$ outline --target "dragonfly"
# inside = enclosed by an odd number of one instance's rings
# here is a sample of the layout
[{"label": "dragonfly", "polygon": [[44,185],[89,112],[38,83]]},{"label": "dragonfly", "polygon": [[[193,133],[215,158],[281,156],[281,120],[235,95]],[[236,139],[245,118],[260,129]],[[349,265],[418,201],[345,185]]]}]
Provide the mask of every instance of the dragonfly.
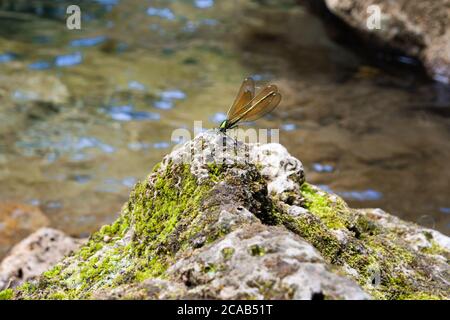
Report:
[{"label": "dragonfly", "polygon": [[253,78],[246,78],[243,82],[236,97],[227,114],[227,118],[220,124],[219,129],[220,132],[225,133],[229,129],[236,127],[238,123],[242,121],[244,122],[253,121],[258,119],[269,113],[277,107],[281,100],[281,95],[278,91],[278,88],[274,85],[265,86],[255,97],[255,84]]}]

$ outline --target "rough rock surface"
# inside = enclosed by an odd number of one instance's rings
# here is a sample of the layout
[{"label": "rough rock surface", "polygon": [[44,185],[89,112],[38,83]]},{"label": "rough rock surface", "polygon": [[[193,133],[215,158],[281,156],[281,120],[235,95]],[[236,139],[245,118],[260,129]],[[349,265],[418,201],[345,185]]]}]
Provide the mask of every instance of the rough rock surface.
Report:
[{"label": "rough rock surface", "polygon": [[49,228],[41,228],[14,246],[10,253],[0,264],[0,290],[10,287],[14,287],[39,275],[48,269],[53,266],[65,256],[79,248],[84,241],[72,238],[57,230]]},{"label": "rough rock surface", "polygon": [[285,299],[312,299],[323,296],[330,298],[365,299],[370,298],[355,282],[332,271],[330,267],[316,250],[308,243],[283,227],[266,226],[256,222],[229,234],[219,241],[194,252],[189,252],[188,257],[182,258],[168,269],[168,274],[184,283],[195,284],[194,288],[188,291],[191,295],[225,299],[255,298],[260,299],[268,298]]},{"label": "rough rock surface", "polygon": [[[375,39],[407,53],[422,60],[432,77],[443,82],[450,82],[450,0],[429,0],[421,1],[399,0],[395,1],[385,0],[324,0],[330,10],[350,25],[363,33]],[[367,26],[367,19],[373,13],[368,11],[369,5],[378,5],[381,10],[381,28],[370,30]]]},{"label": "rough rock surface", "polygon": [[[0,292],[0,297],[19,299],[111,298],[126,299],[181,298],[316,299],[449,299],[449,238],[435,231],[402,221],[378,209],[350,209],[342,199],[305,182],[302,164],[278,144],[238,144],[214,130],[201,134],[166,156],[145,181],[136,184],[118,219],[92,235],[87,244],[33,281],[28,282],[13,290]],[[222,147],[223,140],[227,142],[227,149]]]},{"label": "rough rock surface", "polygon": [[335,271],[312,246],[294,234],[281,227],[267,226],[259,223],[254,216],[249,216],[252,224],[246,224],[241,228],[230,233],[222,239],[204,247],[198,250],[189,250],[181,256],[175,264],[168,268],[167,274],[174,282],[146,281],[142,284],[97,295],[97,298],[112,299],[123,297],[132,289],[137,297],[169,298],[256,299],[272,298],[277,299],[321,299],[325,296],[331,299],[370,299],[368,295],[353,281]]}]

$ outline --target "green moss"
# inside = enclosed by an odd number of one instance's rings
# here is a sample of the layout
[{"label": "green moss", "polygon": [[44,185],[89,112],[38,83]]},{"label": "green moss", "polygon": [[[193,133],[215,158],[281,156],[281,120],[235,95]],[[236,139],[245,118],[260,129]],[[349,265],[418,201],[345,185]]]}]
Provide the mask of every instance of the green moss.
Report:
[{"label": "green moss", "polygon": [[135,278],[138,282],[140,282],[146,279],[155,277],[159,276],[164,277],[164,271],[167,269],[168,265],[157,258],[153,258],[148,264],[146,263],[141,263],[146,267],[137,272]]},{"label": "green moss", "polygon": [[47,298],[47,299],[52,300],[64,300],[69,299],[69,297],[66,293],[62,292],[53,292],[55,293],[51,293]]},{"label": "green moss", "polygon": [[205,265],[203,269],[203,272],[209,274],[211,276],[213,276],[219,269],[219,267],[214,264],[210,263],[206,265]]},{"label": "green moss", "polygon": [[438,296],[436,295],[420,292],[416,293],[407,294],[399,296],[399,299],[404,300],[442,300],[443,297]]},{"label": "green moss", "polygon": [[211,163],[207,165],[208,167],[209,176],[211,180],[211,181],[216,182],[220,181],[220,179],[223,175],[224,167],[223,165],[218,165],[214,163]]},{"label": "green moss", "polygon": [[58,265],[53,268],[43,273],[43,276],[49,278],[55,277],[59,275],[60,273],[62,268],[61,265]]},{"label": "green moss", "polygon": [[304,207],[308,209],[312,213],[316,215],[326,224],[327,228],[334,229],[341,229],[345,227],[345,222],[346,216],[341,212],[345,211],[346,207],[345,203],[338,197],[334,202],[330,198],[325,192],[316,190],[308,183],[304,183],[301,187],[301,193],[305,200]]},{"label": "green moss", "polygon": [[[416,294],[420,292],[420,286],[416,286],[415,282],[426,281],[423,277],[420,272],[415,272],[414,279],[411,278],[411,273],[401,271],[404,270],[413,270],[416,263],[415,255],[407,249],[401,246],[375,237],[364,241],[356,241],[344,248],[340,258],[350,267],[358,271],[358,276],[356,280],[372,294],[375,298],[382,299],[400,299],[402,295]],[[380,279],[380,283],[373,283],[372,280],[377,272]]]},{"label": "green moss", "polygon": [[429,240],[429,241],[433,239],[433,237],[432,233],[428,231],[424,231],[423,233],[427,240]]},{"label": "green moss", "polygon": [[276,281],[272,280],[266,280],[261,279],[247,284],[250,286],[257,288],[258,291],[266,300],[271,299],[292,299],[295,293],[295,289],[289,286],[277,285]]},{"label": "green moss", "polygon": [[234,248],[230,247],[226,247],[221,250],[222,255],[224,259],[224,260],[228,260],[231,259],[234,254],[235,250]]},{"label": "green moss", "polygon": [[129,226],[127,222],[121,217],[119,217],[113,224],[109,225],[105,225],[101,228],[97,234],[96,233],[97,238],[102,237],[104,238],[106,236],[113,238],[111,237],[120,237],[124,235]]},{"label": "green moss", "polygon": [[358,216],[355,225],[353,229],[350,228],[350,230],[354,231],[356,237],[359,238],[366,236],[372,236],[378,234],[380,231],[378,226],[372,221],[362,216]]},{"label": "green moss", "polygon": [[332,263],[337,262],[341,248],[339,241],[335,237],[318,218],[312,215],[302,215],[298,217],[283,216],[283,223],[286,227],[304,238],[321,252],[325,258]]},{"label": "green moss", "polygon": [[192,229],[191,221],[196,221],[202,200],[205,196],[210,188],[208,185],[198,185],[195,178],[191,175],[189,166],[181,166],[177,168],[168,167],[164,175],[157,177],[152,188],[152,193],[150,197],[147,196],[149,187],[147,184],[139,184],[131,196],[133,200],[129,205],[127,217],[132,217],[135,235],[135,237],[147,240],[141,243],[136,243],[133,251],[143,253],[155,250],[159,257],[161,253],[170,255],[176,252],[184,243],[194,236]]},{"label": "green moss", "polygon": [[264,256],[266,252],[265,248],[262,247],[256,244],[249,246],[249,253],[253,256]]},{"label": "green moss", "polygon": [[431,246],[430,247],[426,247],[421,249],[422,252],[427,254],[440,255],[448,259],[450,259],[449,253],[446,249],[442,247],[434,240],[430,238],[429,240],[431,244]]},{"label": "green moss", "polygon": [[1,291],[0,292],[0,300],[8,300],[12,299],[12,298],[14,294],[13,290],[11,289],[6,289]]},{"label": "green moss", "polygon": [[91,240],[88,244],[87,246],[83,246],[80,250],[78,255],[84,260],[88,260],[91,257],[103,247],[103,243],[99,242],[94,241],[96,240]]},{"label": "green moss", "polygon": [[37,289],[37,287],[34,283],[28,282],[26,282],[16,288],[15,289],[16,292],[20,292],[22,296],[24,296],[31,297]]}]

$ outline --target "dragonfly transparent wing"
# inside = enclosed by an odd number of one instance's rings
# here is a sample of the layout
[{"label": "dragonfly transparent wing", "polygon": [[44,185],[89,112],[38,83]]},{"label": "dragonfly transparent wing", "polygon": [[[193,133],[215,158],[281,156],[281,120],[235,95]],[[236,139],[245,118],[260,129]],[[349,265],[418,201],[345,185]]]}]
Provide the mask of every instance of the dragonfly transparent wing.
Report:
[{"label": "dragonfly transparent wing", "polygon": [[274,92],[268,96],[263,100],[252,108],[241,120],[242,121],[253,121],[258,119],[264,116],[272,111],[277,107],[281,100],[281,94],[277,92],[276,93]]},{"label": "dragonfly transparent wing", "polygon": [[257,120],[270,112],[277,107],[281,100],[281,95],[275,85],[269,85],[260,91],[257,96],[252,99],[246,106],[242,107],[242,111],[233,118],[230,118],[230,122],[235,123],[239,121],[245,121],[245,122]]},{"label": "dragonfly transparent wing", "polygon": [[243,112],[250,102],[254,97],[255,93],[255,84],[252,78],[246,78],[243,82],[238,93],[234,102],[230,108],[227,115],[227,119],[231,119],[234,118]]}]

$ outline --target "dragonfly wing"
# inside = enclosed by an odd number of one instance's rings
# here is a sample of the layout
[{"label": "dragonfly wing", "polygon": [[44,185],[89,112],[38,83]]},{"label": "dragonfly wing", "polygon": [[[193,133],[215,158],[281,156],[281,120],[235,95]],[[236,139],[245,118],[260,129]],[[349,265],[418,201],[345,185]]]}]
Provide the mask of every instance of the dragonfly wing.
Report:
[{"label": "dragonfly wing", "polygon": [[241,121],[253,121],[258,119],[264,116],[272,111],[277,107],[281,100],[281,94],[277,92],[273,92],[260,102],[252,107],[252,109],[242,117]]},{"label": "dragonfly wing", "polygon": [[265,115],[270,112],[278,105],[281,100],[281,96],[278,92],[278,88],[274,85],[269,85],[260,91],[257,96],[252,99],[248,105],[243,107],[241,112],[234,117],[229,118],[231,123],[236,123],[240,121],[253,121]]},{"label": "dragonfly wing", "polygon": [[242,113],[245,108],[248,107],[249,103],[253,98],[255,94],[255,84],[252,78],[246,78],[243,82],[237,95],[235,100],[229,110],[227,115],[227,119],[231,119]]}]

